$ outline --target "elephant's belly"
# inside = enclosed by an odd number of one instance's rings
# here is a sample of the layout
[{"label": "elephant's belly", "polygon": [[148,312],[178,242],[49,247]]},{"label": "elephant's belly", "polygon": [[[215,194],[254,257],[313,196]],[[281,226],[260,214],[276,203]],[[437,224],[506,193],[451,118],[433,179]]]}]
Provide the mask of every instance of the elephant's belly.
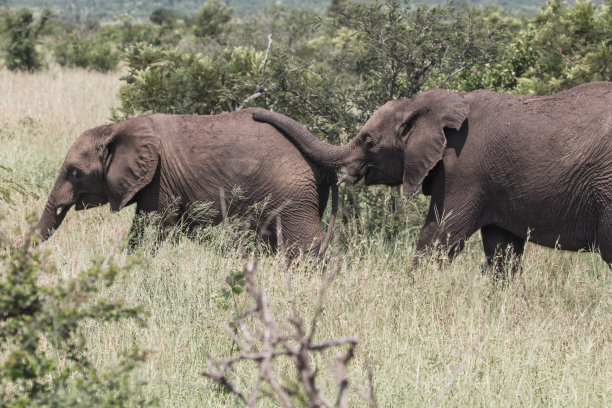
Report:
[{"label": "elephant's belly", "polygon": [[594,246],[594,239],[592,240],[578,239],[567,234],[560,234],[555,236],[548,234],[544,234],[544,236],[540,236],[537,234],[530,234],[529,241],[546,247],[574,251],[585,250]]},{"label": "elephant's belly", "polygon": [[583,222],[571,224],[553,220],[545,223],[542,220],[536,221],[535,220],[530,223],[517,223],[513,225],[497,225],[507,230],[518,236],[526,239],[534,243],[547,247],[575,251],[586,249],[594,246],[596,242],[596,230],[595,225],[589,226],[587,222]]}]

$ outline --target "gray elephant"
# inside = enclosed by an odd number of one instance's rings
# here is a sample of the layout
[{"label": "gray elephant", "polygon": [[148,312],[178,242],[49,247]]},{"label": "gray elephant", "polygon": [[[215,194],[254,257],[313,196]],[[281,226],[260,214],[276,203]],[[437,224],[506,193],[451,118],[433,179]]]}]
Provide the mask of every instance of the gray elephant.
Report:
[{"label": "gray elephant", "polygon": [[[245,109],[234,113],[206,116],[168,115],[158,114],[139,117],[85,131],[72,145],[62,166],[41,218],[36,227],[44,241],[60,226],[69,209],[74,205],[77,211],[109,203],[112,211],[116,212],[135,202],[137,214],[156,212],[164,215],[163,224],[168,227],[177,223],[181,217],[188,216],[190,205],[197,202],[213,202],[216,213],[211,222],[219,223],[222,219],[222,204],[219,196],[226,196],[228,215],[247,213],[253,204],[265,202],[270,222],[252,226],[265,236],[273,248],[278,244],[276,240],[276,215],[280,215],[284,245],[318,253],[326,243],[320,223],[320,219],[326,207],[330,189],[332,189],[332,226],[337,204],[336,174],[304,158],[297,148],[273,126],[253,121],[251,109]],[[134,221],[130,234],[131,244],[138,243],[140,229]],[[237,200],[229,196],[235,187],[240,187],[243,199]],[[197,220],[188,220],[185,224],[197,225]],[[173,204],[177,207],[174,212],[168,210]]]},{"label": "gray elephant", "polygon": [[461,250],[466,239],[480,229],[485,253],[489,263],[499,270],[509,256],[521,256],[526,239],[541,245],[575,251],[598,249],[606,263],[612,262],[612,83],[588,83],[554,95],[540,97],[506,94],[481,90],[464,93],[455,93],[439,89],[428,91],[411,98],[388,102],[370,118],[356,137],[345,146],[332,146],[313,137],[298,124],[281,115],[263,110],[254,111],[254,119],[273,124],[284,131],[308,157],[323,167],[340,170],[347,176],[365,179],[366,184],[403,185],[404,195],[411,197],[421,183],[424,194],[431,196],[430,208],[416,245],[419,252],[431,247],[437,242],[453,256]]}]

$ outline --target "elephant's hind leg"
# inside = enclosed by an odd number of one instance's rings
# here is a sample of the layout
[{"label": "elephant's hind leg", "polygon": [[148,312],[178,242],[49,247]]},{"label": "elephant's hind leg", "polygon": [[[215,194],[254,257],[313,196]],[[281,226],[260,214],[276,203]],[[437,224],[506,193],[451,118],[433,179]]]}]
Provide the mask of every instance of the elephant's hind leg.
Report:
[{"label": "elephant's hind leg", "polygon": [[525,239],[517,236],[509,231],[493,225],[486,225],[481,228],[482,242],[488,265],[493,268],[496,277],[501,277],[508,266],[514,268],[509,273],[513,274],[518,266],[523,253],[525,243]]},{"label": "elephant's hind leg", "polygon": [[296,254],[299,252],[310,253],[316,255],[324,235],[320,224],[320,220],[317,213],[314,211],[310,214],[289,214],[285,213],[281,218],[283,247],[291,254]]},{"label": "elephant's hind leg", "polygon": [[612,208],[608,211],[603,211],[603,217],[600,219],[597,231],[598,233],[596,247],[599,251],[602,258],[608,265],[612,266]]}]

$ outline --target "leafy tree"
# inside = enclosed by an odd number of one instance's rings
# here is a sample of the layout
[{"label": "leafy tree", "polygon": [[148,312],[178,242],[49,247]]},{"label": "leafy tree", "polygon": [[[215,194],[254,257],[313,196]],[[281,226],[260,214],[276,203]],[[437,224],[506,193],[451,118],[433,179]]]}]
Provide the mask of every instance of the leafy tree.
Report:
[{"label": "leafy tree", "polygon": [[51,18],[52,12],[46,8],[38,20],[39,21],[35,21],[32,11],[27,8],[22,8],[16,11],[9,11],[4,15],[3,28],[6,31],[7,41],[3,48],[6,53],[5,61],[6,67],[12,70],[35,71],[42,66],[41,58],[36,48],[43,30]]},{"label": "leafy tree", "polygon": [[399,0],[388,0],[382,3],[356,3],[344,8],[337,20],[337,24],[353,31],[362,47],[361,53],[356,54],[354,71],[364,77],[366,104],[365,108],[369,111],[389,100],[401,97],[409,97],[432,86],[443,86],[464,70],[500,59],[501,47],[508,42],[506,32],[500,29],[496,23],[482,18],[466,9],[443,6],[428,7],[420,6],[413,10],[402,7]]},{"label": "leafy tree", "polygon": [[149,17],[149,20],[153,23],[159,25],[167,25],[171,27],[175,26],[177,19],[177,13],[172,9],[164,7],[159,7],[154,10]]},{"label": "leafy tree", "polygon": [[148,23],[141,23],[135,22],[129,15],[122,15],[116,18],[119,24],[104,26],[104,34],[111,38],[120,49],[124,49],[133,45],[139,42],[145,42],[154,45],[158,45],[175,46],[180,40],[184,33],[174,31],[173,27],[166,24],[162,25]]},{"label": "leafy tree", "polygon": [[220,2],[220,0],[207,0],[207,1],[195,17],[194,21],[192,23],[194,26],[194,34],[198,37],[217,37],[223,32],[225,24],[230,21],[233,13],[233,9]]},{"label": "leafy tree", "polygon": [[84,24],[65,24],[55,31],[55,40],[50,46],[53,50],[56,61],[62,66],[77,67],[85,68],[104,72],[116,70],[119,62],[121,58],[121,54],[117,48],[115,39],[112,33],[116,28],[101,27],[99,23],[95,21],[89,21]]},{"label": "leafy tree", "polygon": [[115,49],[113,44],[99,37],[79,37],[74,34],[70,34],[66,40],[58,44],[54,48],[54,52],[56,60],[61,66],[78,67],[104,72],[116,70],[121,57],[120,53]]},{"label": "leafy tree", "polygon": [[120,89],[121,105],[119,109],[122,117],[149,112],[204,114],[215,114],[234,110],[251,95],[260,75],[262,67],[263,53],[240,47],[225,50],[219,55],[211,56],[199,54],[184,54],[174,50],[166,50],[140,42],[129,49],[126,56],[129,68],[128,74],[121,78],[124,82]]}]

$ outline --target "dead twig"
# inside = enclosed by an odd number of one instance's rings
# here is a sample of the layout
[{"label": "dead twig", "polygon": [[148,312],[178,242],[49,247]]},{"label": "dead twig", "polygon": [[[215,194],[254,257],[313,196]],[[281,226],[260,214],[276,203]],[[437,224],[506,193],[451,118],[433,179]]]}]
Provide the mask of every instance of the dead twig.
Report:
[{"label": "dead twig", "polygon": [[[347,407],[347,391],[351,389],[346,373],[347,366],[354,356],[359,339],[355,336],[343,337],[317,343],[313,342],[318,321],[324,309],[323,302],[326,291],[339,272],[342,263],[338,261],[336,267],[330,269],[319,292],[318,303],[308,332],[304,325],[304,319],[300,317],[293,301],[290,315],[276,319],[263,287],[259,285],[256,279],[257,259],[246,262],[243,267],[245,292],[256,302],[254,308],[236,318],[235,324],[240,330],[234,329],[227,324],[223,325],[225,332],[242,351],[236,356],[220,360],[216,360],[209,356],[207,369],[202,374],[235,396],[248,407],[257,407],[258,398],[264,395],[276,398],[285,408],[292,408],[296,406],[292,399],[297,389],[302,389],[310,407]],[[336,356],[336,377],[338,388],[335,405],[315,385],[319,371],[312,364],[314,354],[337,347],[348,347],[347,351]],[[243,362],[255,363],[259,369],[256,381],[248,392],[238,389],[231,378],[234,366]],[[279,380],[274,361],[280,358],[287,358],[292,361],[296,371],[296,382],[288,385]],[[288,291],[292,292],[291,278],[284,255],[285,249],[282,237],[282,222],[279,209],[265,221],[270,222],[272,217],[276,217],[277,236],[281,254],[281,266],[286,277]],[[225,225],[231,235],[237,240],[242,258],[246,258],[246,253],[228,221],[224,191],[220,188],[221,210]],[[370,407],[377,407],[373,400],[373,392],[370,378],[370,397],[365,398]],[[252,330],[247,326],[246,321],[253,321],[258,329]],[[240,332],[244,338],[240,338]]]},{"label": "dead twig", "polygon": [[[319,292],[319,302],[309,333],[304,326],[304,320],[297,315],[294,307],[291,316],[284,318],[293,329],[282,333],[272,310],[263,287],[258,284],[255,275],[257,264],[255,259],[244,264],[245,288],[255,303],[255,307],[249,314],[261,324],[261,330],[252,333],[241,320],[239,325],[247,341],[242,341],[229,325],[224,326],[225,331],[241,349],[240,355],[221,360],[215,360],[209,356],[208,370],[201,374],[233,394],[248,407],[255,407],[265,385],[284,407],[295,407],[289,389],[296,388],[283,386],[275,369],[274,360],[284,357],[292,360],[296,370],[297,384],[301,387],[311,407],[347,407],[347,391],[351,389],[346,373],[347,366],[354,356],[359,339],[355,336],[344,337],[316,343],[312,341],[317,321],[321,314],[325,288]],[[313,365],[313,354],[337,347],[349,347],[346,351],[336,356],[336,376],[338,387],[336,400],[333,404],[315,384],[319,372]],[[251,390],[246,393],[238,389],[231,379],[232,371],[235,365],[245,360],[259,365],[259,371],[257,379]],[[327,278],[324,286],[328,286],[337,273],[331,272]]]},{"label": "dead twig", "polygon": [[263,63],[261,77],[262,78],[255,88],[255,92],[250,96],[243,101],[235,110],[237,111],[242,109],[248,102],[259,97],[264,94],[267,90],[262,86],[262,82],[264,77],[267,66],[268,59],[269,57],[272,44],[272,37],[270,32],[268,35],[268,44],[266,52]]}]

